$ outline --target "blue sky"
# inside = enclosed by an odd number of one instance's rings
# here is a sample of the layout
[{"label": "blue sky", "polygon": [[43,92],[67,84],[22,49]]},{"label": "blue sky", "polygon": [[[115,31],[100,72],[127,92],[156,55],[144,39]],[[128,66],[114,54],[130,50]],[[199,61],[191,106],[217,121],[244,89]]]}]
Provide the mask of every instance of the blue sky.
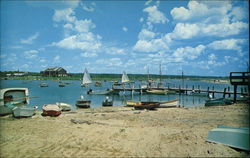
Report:
[{"label": "blue sky", "polygon": [[86,67],[90,73],[121,73],[125,70],[128,74],[133,73],[147,73],[148,66],[150,73],[159,74],[159,64],[162,63],[162,70],[163,74],[174,75],[180,75],[182,68],[185,75],[218,76],[228,76],[230,71],[246,71],[249,60],[249,6],[248,1],[230,1],[228,0],[212,1],[94,1],[11,1],[3,0],[1,4],[1,71],[17,70],[26,71],[39,72],[49,67],[60,66],[64,68],[69,72],[74,73],[82,72]]}]

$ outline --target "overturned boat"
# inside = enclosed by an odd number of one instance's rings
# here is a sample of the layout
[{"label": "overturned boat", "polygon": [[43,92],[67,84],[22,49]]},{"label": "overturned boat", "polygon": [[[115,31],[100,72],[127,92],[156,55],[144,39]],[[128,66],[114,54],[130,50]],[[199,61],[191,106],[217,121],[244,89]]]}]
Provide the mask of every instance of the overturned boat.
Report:
[{"label": "overturned boat", "polygon": [[44,106],[43,104],[42,110],[43,108],[43,112],[42,115],[45,116],[59,116],[61,113],[61,109],[58,105],[54,104],[45,104]]},{"label": "overturned boat", "polygon": [[34,114],[35,116],[35,114],[37,107],[26,107],[22,106],[24,107],[15,107],[11,110],[13,110],[13,116],[17,118],[21,118],[32,117]]}]

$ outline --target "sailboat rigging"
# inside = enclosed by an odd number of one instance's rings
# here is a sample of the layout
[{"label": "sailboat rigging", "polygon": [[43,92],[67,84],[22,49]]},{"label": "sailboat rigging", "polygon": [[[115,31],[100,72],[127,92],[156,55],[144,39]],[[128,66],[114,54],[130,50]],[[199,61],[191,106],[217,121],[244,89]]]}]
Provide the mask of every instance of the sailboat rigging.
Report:
[{"label": "sailboat rigging", "polygon": [[87,85],[92,83],[92,80],[86,68],[85,69],[82,82],[81,85],[81,86],[86,87]]}]

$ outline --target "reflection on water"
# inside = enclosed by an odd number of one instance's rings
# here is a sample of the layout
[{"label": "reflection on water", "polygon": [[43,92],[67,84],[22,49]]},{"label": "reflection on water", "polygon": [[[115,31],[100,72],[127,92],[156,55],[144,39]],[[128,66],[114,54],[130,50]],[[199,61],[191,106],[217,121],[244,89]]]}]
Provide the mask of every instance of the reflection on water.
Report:
[{"label": "reflection on water", "polygon": [[[75,106],[76,100],[80,98],[80,95],[82,95],[87,99],[91,100],[91,107],[101,107],[102,103],[106,96],[104,95],[87,95],[87,92],[90,88],[94,90],[106,90],[107,88],[111,88],[112,83],[108,82],[103,82],[101,87],[95,87],[93,84],[86,88],[80,86],[80,81],[67,81],[69,84],[64,87],[58,87],[59,83],[56,81],[44,81],[50,86],[41,88],[40,85],[41,81],[31,81],[27,82],[20,80],[1,80],[1,88],[5,88],[18,87],[28,88],[30,96],[34,97],[34,96],[39,98],[34,98],[30,99],[30,106],[37,105],[40,110],[43,104],[50,104],[58,102],[63,102],[71,104]],[[204,106],[205,101],[208,97],[200,96],[194,96],[183,94],[156,95],[140,94],[135,92],[132,96],[130,92],[121,93],[118,95],[110,95],[109,97],[114,101],[114,105],[121,106],[125,105],[127,100],[142,101],[166,101],[178,98],[180,101],[181,106],[185,106],[189,107],[192,106]],[[189,80],[185,81],[184,85],[186,88],[186,84],[191,89],[193,85],[196,89],[199,85],[201,89],[207,89],[207,87],[214,87],[215,90],[223,91],[224,88],[230,87],[231,91],[233,88],[230,84],[206,83],[208,82],[194,81]],[[182,84],[182,80],[167,80],[170,82],[169,86],[172,87],[176,86],[177,87]],[[140,82],[135,82],[135,87],[139,87]],[[222,97],[223,94],[215,94],[215,97]],[[241,88],[239,86],[238,91],[240,92]]]}]

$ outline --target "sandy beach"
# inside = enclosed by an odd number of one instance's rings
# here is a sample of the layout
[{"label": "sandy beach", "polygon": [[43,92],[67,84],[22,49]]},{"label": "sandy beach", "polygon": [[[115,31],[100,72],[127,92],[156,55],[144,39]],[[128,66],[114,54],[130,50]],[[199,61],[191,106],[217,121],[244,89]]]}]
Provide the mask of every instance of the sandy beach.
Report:
[{"label": "sandy beach", "polygon": [[11,116],[5,116],[0,118],[1,127],[0,148],[0,157],[97,157],[103,156],[108,157],[201,157],[232,157],[247,156],[245,152],[239,151],[224,145],[206,142],[208,131],[220,125],[224,125],[238,127],[249,127],[249,107],[245,104],[233,104],[235,105],[214,107],[174,108],[158,109],[154,111],[140,110],[134,110],[133,108],[116,106],[112,107],[103,107],[92,109],[78,109],[77,111],[65,112],[58,117],[45,117],[41,116],[41,111],[38,111],[32,118],[16,119]]}]

